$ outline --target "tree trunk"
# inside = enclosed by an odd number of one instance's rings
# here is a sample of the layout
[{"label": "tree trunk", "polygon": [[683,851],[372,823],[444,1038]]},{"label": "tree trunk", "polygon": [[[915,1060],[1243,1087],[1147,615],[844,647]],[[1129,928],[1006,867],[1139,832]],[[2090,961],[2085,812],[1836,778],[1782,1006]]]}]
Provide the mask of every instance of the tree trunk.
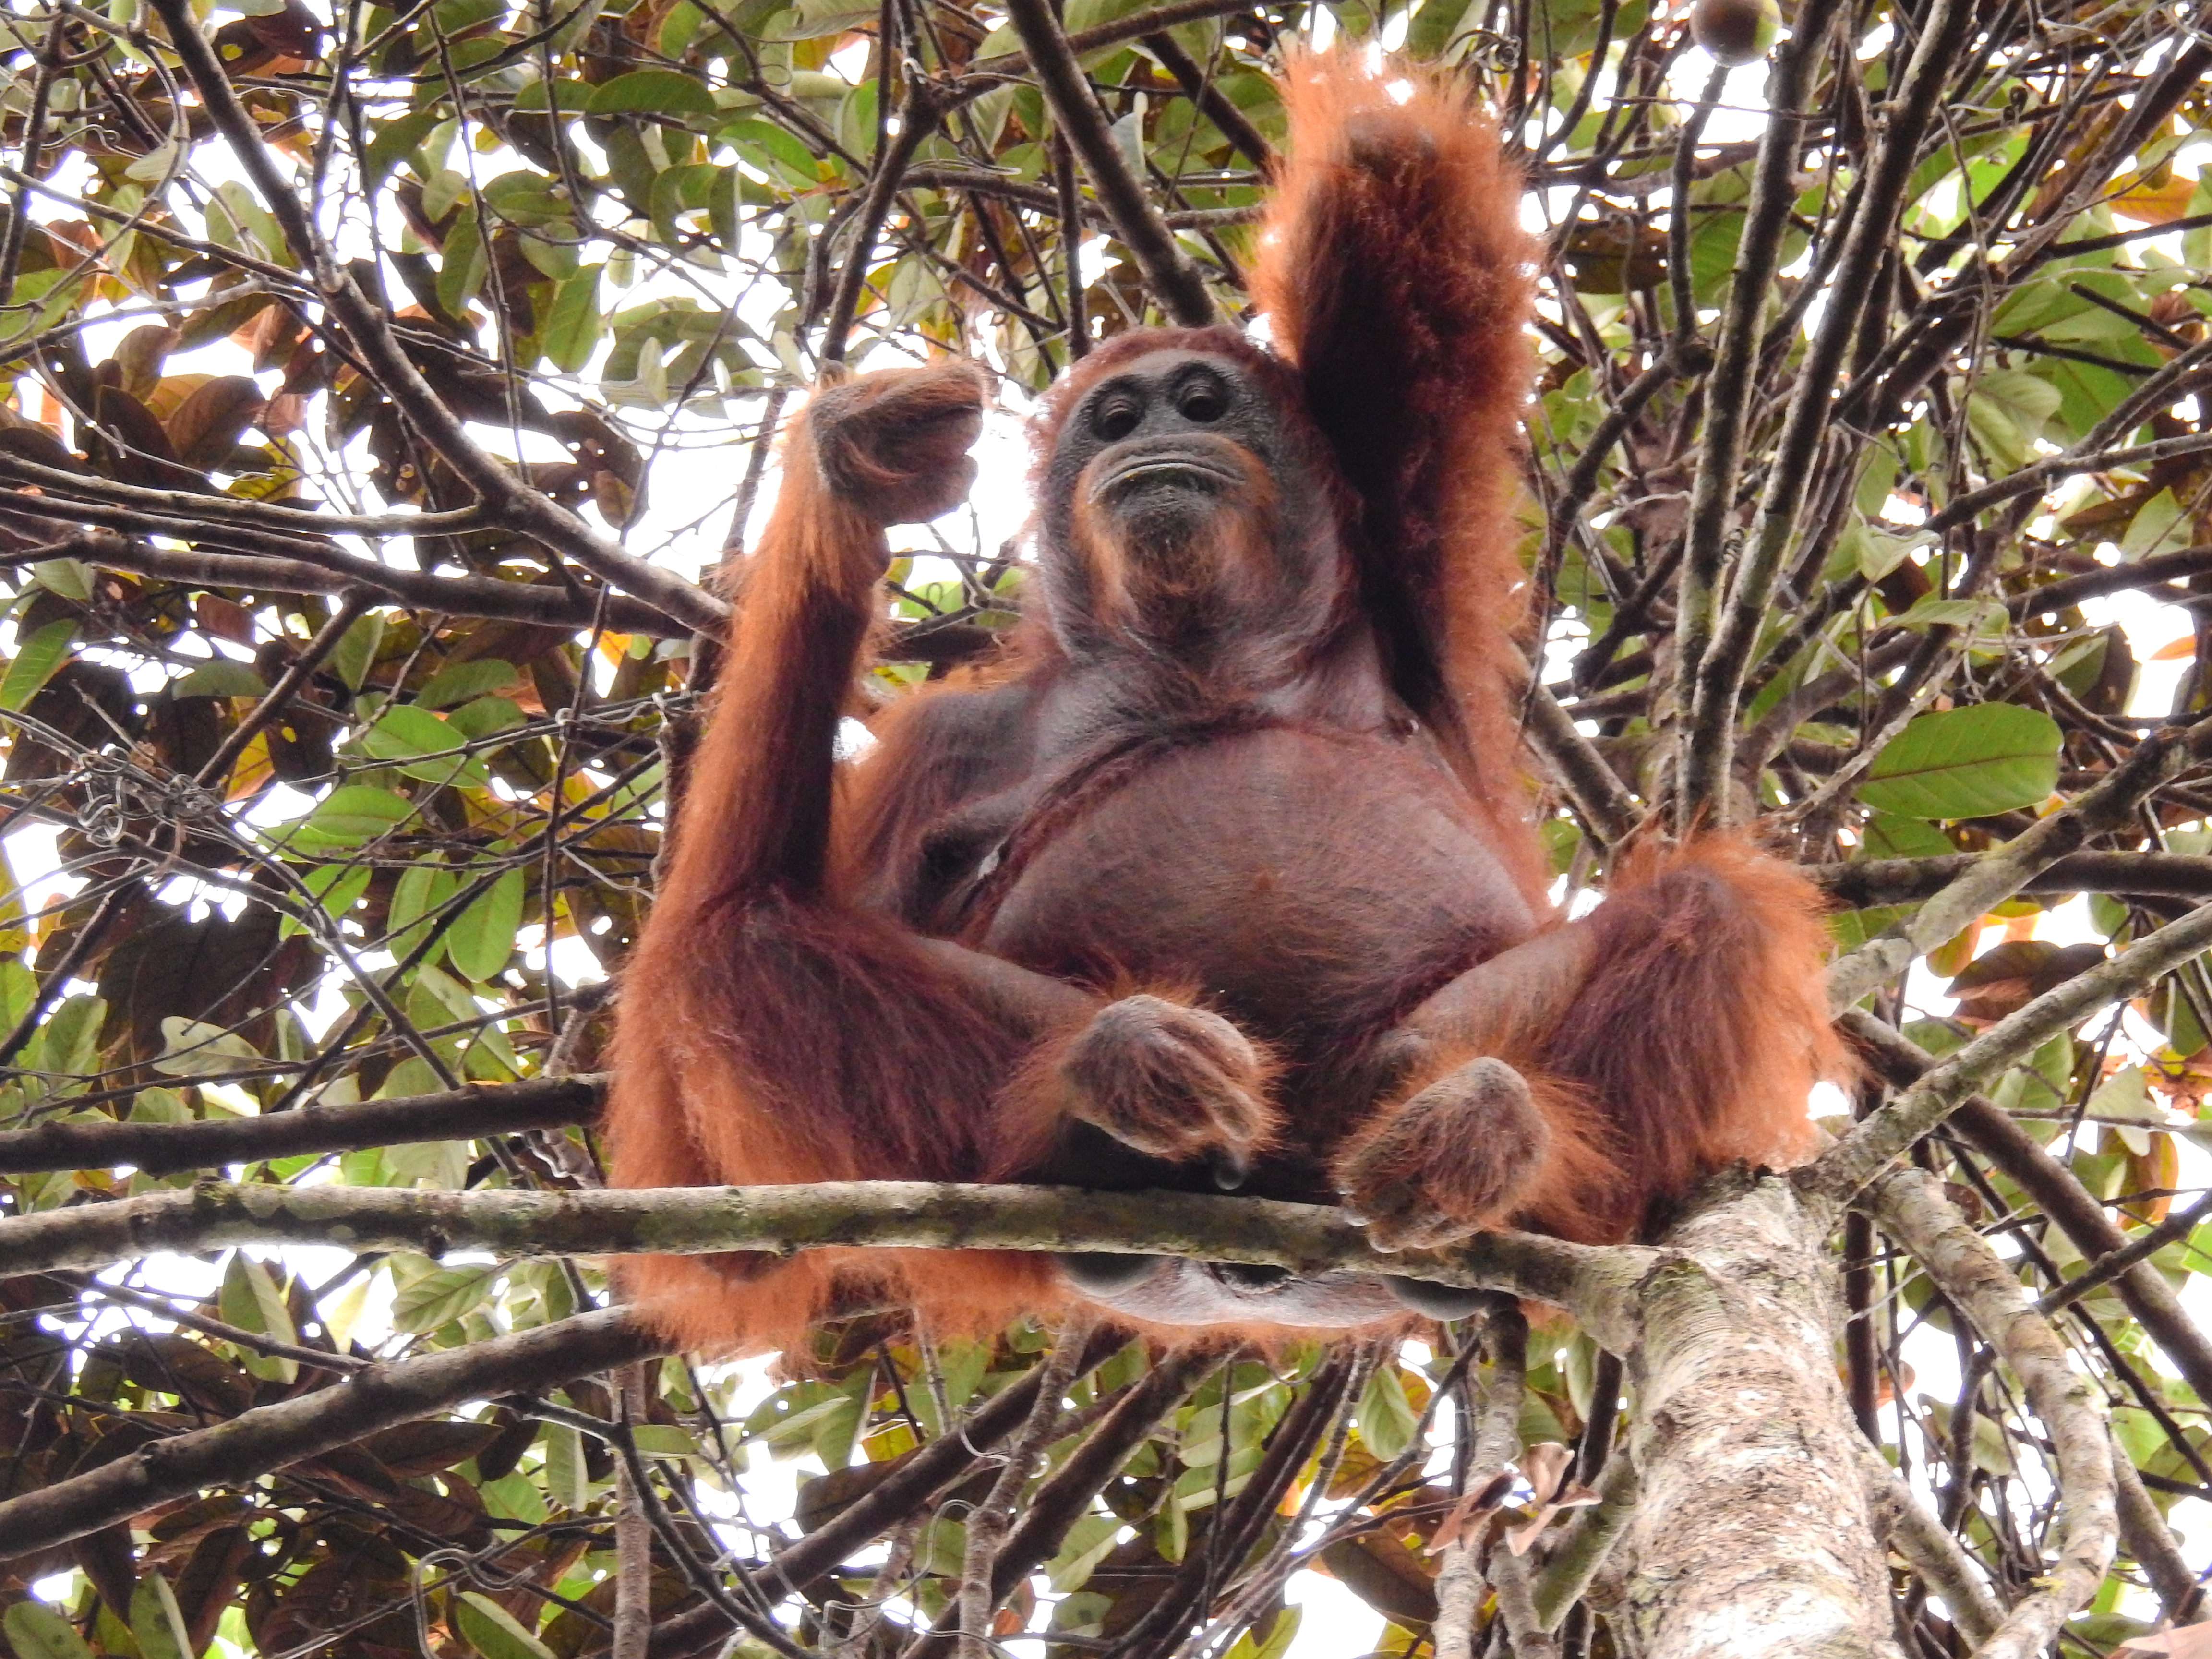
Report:
[{"label": "tree trunk", "polygon": [[1610,1573],[1615,1638],[1637,1659],[1896,1658],[1885,1558],[1856,1444],[1858,1435],[1834,1362],[1840,1303],[1836,1268],[1822,1248],[1832,1222],[1810,1209],[1784,1181],[1768,1176],[1727,1193],[1676,1227],[1667,1240],[1668,1258],[1644,1279],[1637,1293],[1643,1340],[1628,1357],[1629,1385],[1638,1406],[1628,1448],[1640,1471],[1642,1494]]}]

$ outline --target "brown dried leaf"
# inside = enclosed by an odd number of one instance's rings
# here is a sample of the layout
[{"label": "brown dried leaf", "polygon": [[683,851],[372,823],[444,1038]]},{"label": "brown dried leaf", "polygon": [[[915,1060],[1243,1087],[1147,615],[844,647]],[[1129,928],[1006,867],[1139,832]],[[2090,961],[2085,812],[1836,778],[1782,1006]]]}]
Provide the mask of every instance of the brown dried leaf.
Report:
[{"label": "brown dried leaf", "polygon": [[1320,1559],[1326,1570],[1377,1612],[1407,1627],[1425,1630],[1436,1619],[1437,1605],[1433,1574],[1413,1551],[1389,1534],[1375,1533],[1339,1541],[1322,1550]]},{"label": "brown dried leaf", "polygon": [[1474,1524],[1500,1506],[1515,1483],[1515,1474],[1510,1469],[1499,1472],[1484,1485],[1466,1493],[1436,1526],[1425,1552],[1433,1558],[1471,1532]]},{"label": "brown dried leaf", "polygon": [[181,337],[179,330],[165,325],[149,323],[131,330],[116,347],[112,359],[120,372],[122,387],[142,400],[149,396],[160,380],[162,363]]},{"label": "brown dried leaf", "polygon": [[438,1473],[468,1460],[501,1437],[504,1426],[495,1423],[428,1420],[404,1424],[372,1434],[357,1443],[396,1476],[411,1477]]},{"label": "brown dried leaf", "polygon": [[175,449],[162,423],[142,401],[117,385],[102,383],[95,386],[93,403],[94,428],[80,428],[80,435],[94,459],[122,482],[152,488],[206,488],[205,480],[179,465]]},{"label": "brown dried leaf", "polygon": [[177,457],[186,464],[204,470],[226,461],[245,430],[260,413],[264,401],[257,383],[246,376],[216,376],[192,392],[167,420],[166,429]]},{"label": "brown dried leaf", "polygon": [[211,1531],[200,1540],[177,1579],[173,1591],[195,1653],[204,1652],[212,1641],[222,1613],[235,1602],[246,1565],[256,1553],[253,1540],[246,1526],[240,1525]]},{"label": "brown dried leaf", "polygon": [[1534,1501],[1540,1505],[1552,1502],[1553,1495],[1574,1460],[1573,1450],[1560,1442],[1545,1441],[1528,1447],[1520,1460],[1521,1471],[1529,1484]]},{"label": "brown dried leaf", "polygon": [[252,646],[256,642],[252,611],[245,605],[211,592],[195,595],[192,603],[195,619],[202,630],[240,644]]}]

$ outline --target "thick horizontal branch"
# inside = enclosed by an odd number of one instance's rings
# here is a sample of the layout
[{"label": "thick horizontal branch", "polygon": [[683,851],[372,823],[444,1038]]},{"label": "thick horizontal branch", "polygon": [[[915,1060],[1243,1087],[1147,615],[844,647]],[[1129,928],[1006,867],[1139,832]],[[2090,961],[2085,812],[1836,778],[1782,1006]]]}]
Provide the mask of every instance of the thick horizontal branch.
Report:
[{"label": "thick horizontal branch", "polygon": [[2135,562],[2069,576],[2007,599],[2007,611],[2014,620],[2052,613],[2088,599],[2119,592],[2148,588],[2162,583],[2212,573],[2212,544],[2203,544],[2154,556]]},{"label": "thick horizontal branch", "polygon": [[116,1523],[164,1501],[220,1484],[234,1483],[338,1448],[381,1429],[426,1417],[469,1401],[551,1388],[570,1380],[670,1352],[668,1344],[620,1309],[586,1314],[515,1334],[417,1358],[367,1367],[334,1386],[246,1412],[223,1424],[161,1439],[93,1470],[0,1504],[0,1547],[11,1557],[28,1555]]},{"label": "thick horizontal branch", "polygon": [[768,1250],[784,1254],[829,1245],[1165,1255],[1287,1269],[1305,1275],[1346,1269],[1403,1275],[1458,1286],[1499,1290],[1566,1307],[1615,1350],[1626,1346],[1625,1296],[1654,1252],[1637,1248],[1584,1246],[1518,1232],[1482,1233],[1452,1251],[1380,1254],[1335,1207],[1174,1192],[1109,1193],[1059,1187],[886,1182],[561,1193],[300,1188],[203,1181],[189,1189],[0,1219],[0,1276],[60,1268],[96,1268],[160,1250],[193,1252],[250,1244],[325,1243],[356,1249],[410,1249],[434,1255],[469,1249],[508,1257]]},{"label": "thick horizontal branch", "polygon": [[[2142,852],[2073,854],[2057,860],[2015,890],[2031,895],[2106,893],[2204,899],[2212,897],[2212,856]],[[1980,854],[1963,854],[1925,858],[1879,860],[1809,868],[1804,872],[1838,903],[1853,908],[1923,902],[1942,890],[1978,860]]]},{"label": "thick horizontal branch", "polygon": [[415,1142],[474,1139],[526,1129],[562,1127],[595,1119],[603,1099],[605,1078],[593,1074],[562,1079],[544,1079],[340,1106],[309,1107],[276,1114],[175,1124],[129,1122],[51,1122],[25,1129],[0,1132],[0,1175],[131,1166],[155,1175]]}]

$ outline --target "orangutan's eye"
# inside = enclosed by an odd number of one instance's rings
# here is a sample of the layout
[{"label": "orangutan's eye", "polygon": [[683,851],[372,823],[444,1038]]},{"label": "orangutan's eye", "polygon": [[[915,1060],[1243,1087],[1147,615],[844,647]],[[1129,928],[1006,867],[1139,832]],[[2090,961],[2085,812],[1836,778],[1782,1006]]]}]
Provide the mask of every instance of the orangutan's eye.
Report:
[{"label": "orangutan's eye", "polygon": [[1110,442],[1127,436],[1142,422],[1143,410],[1140,400],[1133,394],[1124,392],[1116,392],[1102,398],[1093,408],[1090,422],[1097,437]]},{"label": "orangutan's eye", "polygon": [[1210,423],[1218,420],[1228,411],[1228,399],[1224,389],[1212,380],[1198,380],[1186,386],[1177,395],[1177,409],[1186,419],[1199,423]]}]

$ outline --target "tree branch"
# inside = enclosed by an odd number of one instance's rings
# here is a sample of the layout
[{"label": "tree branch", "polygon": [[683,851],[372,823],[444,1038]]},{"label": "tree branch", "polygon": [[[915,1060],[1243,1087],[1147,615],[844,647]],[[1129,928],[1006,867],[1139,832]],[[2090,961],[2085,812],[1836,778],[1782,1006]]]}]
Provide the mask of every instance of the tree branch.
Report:
[{"label": "tree branch", "polygon": [[[971,1472],[993,1449],[1027,1420],[1045,1374],[1034,1367],[981,1404],[966,1419],[890,1470],[875,1486],[823,1523],[775,1553],[753,1576],[771,1599],[801,1591],[850,1554],[905,1520]],[[665,1620],[655,1630],[650,1659],[683,1659],[706,1646],[715,1645],[732,1626],[721,1609],[709,1603]],[[1097,1332],[1090,1338],[1073,1374],[1078,1379],[1115,1352],[1124,1340],[1118,1333]]]},{"label": "tree branch", "polygon": [[2063,454],[2046,458],[1957,498],[1920,526],[1923,533],[1935,534],[1970,521],[1990,508],[2041,490],[2064,478],[2122,467],[2142,467],[2212,450],[2212,433],[2193,433],[2142,444],[2112,448],[2091,448],[2087,442]]},{"label": "tree branch", "polygon": [[1100,112],[1070,42],[1053,15],[1048,0],[1008,0],[1006,14],[1022,40],[1048,104],[1091,180],[1100,203],[1161,307],[1179,326],[1204,327],[1220,320],[1201,272],[1178,246],[1121,154]]},{"label": "tree branch", "polygon": [[2127,1451],[2115,1441],[2112,1462],[2116,1482],[2117,1507],[2122,1547],[2144,1573],[2159,1598],[2163,1616],[2172,1626],[2184,1626],[2199,1620],[2205,1610],[2206,1593],[2146,1488]]},{"label": "tree branch", "polygon": [[377,1430],[422,1418],[471,1400],[547,1388],[631,1361],[658,1357],[671,1351],[666,1340],[633,1320],[626,1310],[614,1309],[582,1315],[514,1334],[413,1359],[369,1366],[343,1382],[279,1403],[250,1409],[225,1423],[158,1440],[92,1471],[0,1503],[0,1539],[11,1557],[29,1555],[117,1523],[161,1502],[218,1484],[236,1484],[290,1463],[347,1445]]},{"label": "tree branch", "polygon": [[[1787,1630],[1790,1651],[1863,1658],[1893,1653],[1889,1583],[1855,1448],[1859,1440],[1834,1359],[1840,1305],[1832,1255],[1833,1211],[1802,1200],[1782,1177],[1719,1177],[1687,1218],[1664,1236],[1665,1258],[1638,1288],[1644,1340],[1623,1354],[1636,1407],[1625,1450],[1639,1469],[1643,1492],[1615,1549],[1632,1593],[1608,1613],[1626,1652],[1747,1655],[1771,1651],[1774,1630]],[[1716,1632],[1743,1632],[1740,1640],[1715,1639]]]},{"label": "tree branch", "polygon": [[[2007,600],[2008,613],[2016,621],[2048,614],[2075,605],[2082,600],[2114,592],[2148,588],[2164,582],[2212,573],[2212,543],[2193,546],[2101,569],[2081,573],[2013,596]],[[2179,590],[2166,590],[2175,598],[2202,599],[2201,595],[2182,595]]]},{"label": "tree branch", "polygon": [[[386,566],[335,550],[317,550],[317,563],[296,558],[161,549],[108,529],[80,529],[42,546],[0,552],[0,565],[14,566],[67,556],[111,569],[195,586],[276,592],[338,595],[353,586],[369,586],[394,603],[431,611],[579,630],[590,628],[599,613],[593,592],[474,576],[451,576]],[[605,627],[661,637],[689,637],[693,630],[669,620],[661,611],[629,595],[609,593],[606,599]]]},{"label": "tree branch", "polygon": [[1917,21],[1918,33],[1900,86],[1886,103],[1877,154],[1862,169],[1865,182],[1836,268],[1826,285],[1827,301],[1804,358],[1792,369],[1796,385],[1776,448],[1767,459],[1765,482],[1756,518],[1710,647],[1700,659],[1692,689],[1687,794],[1690,801],[1724,815],[1738,707],[1758,635],[1765,628],[1809,487],[1818,473],[1816,453],[1828,427],[1834,384],[1877,288],[1875,275],[1893,245],[1894,228],[1926,128],[1939,106],[1960,46],[1978,14],[1972,0],[1934,0]]},{"label": "tree branch", "polygon": [[281,715],[361,617],[373,605],[375,596],[359,587],[346,590],[331,616],[249,714],[224,738],[214,754],[199,768],[192,781],[202,788],[219,788],[252,740],[273,720]]},{"label": "tree branch", "polygon": [[1832,965],[1826,978],[1832,1009],[1847,1007],[2025,886],[2032,878],[2094,836],[2133,823],[2138,807],[2167,781],[2212,756],[2212,719],[2185,726],[2168,726],[2154,732],[2100,781],[2064,808],[2049,814],[2015,838],[1977,857],[1916,913]]},{"label": "tree branch", "polygon": [[1903,1246],[1956,1307],[1965,1313],[2018,1378],[2051,1442],[2058,1494],[2056,1564],[2037,1576],[2039,1588],[2013,1607],[1996,1632],[1976,1649],[1976,1659],[2029,1659],[2054,1640],[2061,1626],[2096,1592],[2114,1555],[2118,1529],[2112,1441],[2102,1395],[2069,1364],[2065,1346],[2022,1288],[2014,1270],[2001,1260],[1923,1170],[1908,1168],[1883,1177],[1867,1189],[1863,1201],[1881,1228]]},{"label": "tree branch", "polygon": [[475,1139],[532,1128],[558,1128],[596,1119],[607,1080],[601,1073],[562,1079],[536,1078],[517,1082],[340,1106],[311,1107],[263,1115],[179,1124],[50,1121],[30,1128],[0,1132],[0,1175],[131,1166],[154,1175],[414,1142]]},{"label": "tree branch", "polygon": [[337,1243],[353,1249],[487,1250],[505,1257],[803,1249],[835,1246],[1163,1254],[1290,1269],[1305,1275],[1349,1268],[1504,1291],[1570,1308],[1607,1348],[1631,1340],[1625,1293],[1652,1252],[1635,1247],[1589,1247],[1519,1232],[1482,1233],[1451,1251],[1383,1255],[1369,1247],[1363,1231],[1331,1206],[1169,1192],[1114,1193],[1055,1187],[890,1182],[570,1192],[289,1188],[203,1181],[192,1188],[0,1219],[0,1274],[102,1266],[160,1249],[197,1251],[254,1243]]},{"label": "tree branch", "polygon": [[[2098,893],[2203,899],[2212,898],[2212,856],[2143,852],[2073,853],[2053,861],[2014,890],[2018,893],[2040,895]],[[1854,908],[1919,902],[1943,890],[1984,856],[1977,853],[1923,858],[1876,860],[1849,864],[1808,867],[1803,873],[1839,905]]]},{"label": "tree branch", "polygon": [[[1684,684],[1694,686],[1714,636],[1727,558],[1727,532],[1741,471],[1745,431],[1754,395],[1753,379],[1765,311],[1771,300],[1784,234],[1797,193],[1796,176],[1813,72],[1839,0],[1811,0],[1796,17],[1790,40],[1774,56],[1766,88],[1768,111],[1706,390],[1706,420],[1693,483],[1678,598],[1680,677]],[[1725,773],[1692,744],[1697,727],[1686,726],[1677,780],[1677,823],[1686,828],[1719,798],[1709,793],[1723,787]]]},{"label": "tree branch", "polygon": [[1556,1631],[1576,1604],[1583,1599],[1634,1513],[1641,1495],[1640,1477],[1633,1459],[1620,1455],[1607,1462],[1597,1482],[1598,1504],[1577,1510],[1551,1551],[1532,1588],[1535,1612],[1545,1630]]},{"label": "tree branch", "polygon": [[1889,1543],[1930,1589],[1942,1597],[1960,1632],[1976,1647],[1988,1641],[2003,1624],[2005,1609],[1954,1533],[1946,1528],[1871,1443],[1862,1441],[1859,1449],[1878,1510],[1886,1512]]},{"label": "tree branch", "polygon": [[[1252,10],[1252,0],[1175,0],[1171,3],[1066,34],[1069,52],[1078,58],[1122,43],[1190,22]],[[979,96],[1006,80],[1018,80],[1031,74],[1031,53],[1024,50],[982,58],[968,66],[971,81],[981,83],[962,88],[963,97]]]},{"label": "tree branch", "polygon": [[1928,1071],[1917,1084],[1875,1112],[1791,1178],[1802,1191],[1847,1201],[2001,1071],[2097,1010],[2139,994],[2159,979],[2212,945],[2212,904],[2207,904],[2141,939],[2118,956],[2089,969],[2003,1018]]},{"label": "tree branch", "polygon": [[1644,817],[1635,800],[1589,739],[1577,728],[1574,716],[1531,674],[1522,693],[1524,731],[1565,794],[1596,838],[1608,847],[1620,844],[1635,830]]},{"label": "tree branch", "polygon": [[483,527],[485,521],[481,507],[376,514],[353,514],[302,508],[199,491],[144,487],[42,465],[0,451],[0,479],[40,489],[40,501],[61,507],[77,498],[211,523],[259,528],[299,537],[325,537],[343,532],[368,538],[422,537],[455,533]]},{"label": "tree branch", "polygon": [[[1961,1104],[1949,1125],[2019,1186],[2089,1261],[2098,1261],[2125,1249],[2128,1241],[2096,1199],[2064,1164],[2034,1140],[2008,1114],[1978,1095]],[[2194,1322],[2162,1274],[2150,1263],[2136,1263],[2118,1276],[2113,1287],[2132,1316],[2202,1398],[2212,1398],[2212,1344]],[[1841,1016],[1838,1025],[1892,1086],[1909,1088],[1936,1064],[1935,1058],[1872,1015],[1853,1009]]]},{"label": "tree branch", "polygon": [[1154,31],[1139,37],[1144,48],[1167,70],[1186,94],[1235,148],[1264,174],[1273,173],[1277,159],[1271,145],[1224,93],[1211,82],[1205,70],[1166,31]]},{"label": "tree branch", "polygon": [[428,441],[477,493],[488,514],[574,560],[604,580],[646,600],[686,629],[718,636],[726,629],[729,607],[694,584],[629,554],[616,541],[527,484],[509,464],[483,450],[399,346],[383,311],[365,295],[323,240],[301,197],[277,172],[258,125],[244,108],[185,0],[148,0],[165,27],[203,105],[279,224],[376,383]]}]

